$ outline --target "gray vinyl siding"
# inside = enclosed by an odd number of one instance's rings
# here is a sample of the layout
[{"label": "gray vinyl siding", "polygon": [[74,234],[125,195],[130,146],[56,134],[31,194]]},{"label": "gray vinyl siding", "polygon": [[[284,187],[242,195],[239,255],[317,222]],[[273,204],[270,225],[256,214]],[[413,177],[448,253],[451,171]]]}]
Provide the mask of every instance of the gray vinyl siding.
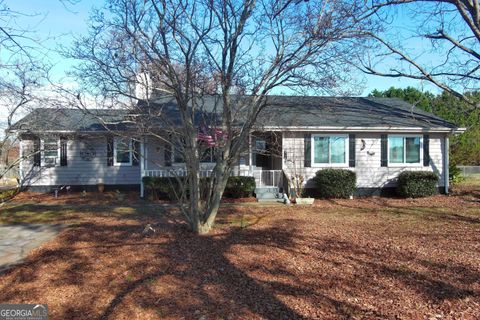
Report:
[{"label": "gray vinyl siding", "polygon": [[[107,141],[105,136],[79,139],[68,139],[67,144],[67,153],[68,165],[52,167],[33,167],[33,156],[23,162],[21,167],[25,185],[36,186],[61,185],[95,185],[100,182],[108,185],[121,184],[128,185],[140,183],[140,166],[107,166]],[[430,134],[430,155],[432,160],[430,167],[425,167],[421,164],[417,166],[399,167],[380,167],[380,133],[356,133],[356,164],[355,168],[348,168],[348,162],[343,168],[357,171],[357,188],[375,188],[395,186],[395,179],[402,170],[428,170],[436,172],[440,175],[439,186],[444,186],[443,167],[444,134]],[[304,168],[304,132],[283,132],[283,150],[287,158],[283,160],[283,168],[289,176],[294,173],[294,161],[297,173],[303,175],[308,182],[321,167]],[[164,166],[164,145],[157,139],[147,139],[145,147],[146,158],[145,165],[145,170],[172,169]],[[89,145],[95,152],[95,157],[91,160],[83,160],[79,153]],[[22,140],[23,155],[29,154],[33,149],[33,140]],[[202,169],[210,169],[214,164],[202,164]],[[241,170],[247,170],[249,167],[247,159],[246,165],[241,166]],[[365,149],[361,151],[362,145],[362,140],[365,141]],[[174,164],[173,167],[183,167],[183,164]],[[308,188],[313,186],[310,180],[307,184]],[[237,165],[233,171],[240,170]]]},{"label": "gray vinyl siding", "polygon": [[[99,183],[103,183],[109,185],[131,185],[140,183],[140,166],[107,166],[107,140],[105,136],[100,137],[69,140],[67,142],[67,166],[43,167],[33,167],[33,157],[29,157],[27,160],[23,161],[22,168],[25,186],[76,185],[95,185]],[[95,156],[90,160],[81,159],[80,152],[88,147],[92,148],[95,152]],[[21,142],[25,155],[33,150],[33,140],[24,140]]]},{"label": "gray vinyl siding", "polygon": [[[443,166],[444,134],[430,134],[430,151],[431,163],[429,167],[424,167],[423,163],[413,166],[395,166],[381,167],[381,154],[380,149],[381,133],[355,133],[356,147],[356,164],[354,168],[349,168],[348,163],[348,158],[346,165],[340,168],[352,170],[357,173],[357,187],[362,188],[373,188],[392,187],[396,185],[396,178],[401,171],[408,170],[418,171],[425,170],[437,172],[440,177],[439,182],[439,186],[444,186]],[[323,168],[332,168],[328,166],[320,167],[319,166],[304,168],[304,134],[307,132],[285,132],[283,139],[283,147],[286,152],[287,158],[284,162],[284,170],[291,175],[295,170],[300,174],[304,175],[308,187],[313,187],[313,183],[310,179],[314,177],[315,173]],[[361,151],[362,145],[362,140],[365,141],[365,149]]]}]

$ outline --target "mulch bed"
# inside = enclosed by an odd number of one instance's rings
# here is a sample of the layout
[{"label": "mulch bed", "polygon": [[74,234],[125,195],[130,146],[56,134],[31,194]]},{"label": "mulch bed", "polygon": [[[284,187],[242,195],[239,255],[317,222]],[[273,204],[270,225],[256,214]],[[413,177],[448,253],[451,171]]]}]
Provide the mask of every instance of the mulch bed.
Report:
[{"label": "mulch bed", "polygon": [[[282,206],[278,207],[228,206],[222,209],[217,225],[209,236],[196,236],[189,232],[176,213],[167,211],[159,218],[152,215],[143,215],[88,217],[63,231],[58,238],[30,254],[26,262],[0,275],[0,303],[48,303],[51,319],[392,319],[477,319],[480,306],[480,204],[474,195],[407,200],[378,198],[346,200],[321,200],[311,207]],[[148,236],[141,235],[144,226],[150,222],[156,231]],[[442,207],[442,215],[434,215]]]}]

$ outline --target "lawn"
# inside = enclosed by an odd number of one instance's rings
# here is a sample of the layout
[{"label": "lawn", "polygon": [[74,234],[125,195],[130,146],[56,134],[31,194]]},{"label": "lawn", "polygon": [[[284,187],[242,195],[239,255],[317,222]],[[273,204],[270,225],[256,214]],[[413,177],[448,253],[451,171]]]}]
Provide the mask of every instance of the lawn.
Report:
[{"label": "lawn", "polygon": [[[190,233],[182,222],[178,213],[166,206],[127,201],[116,204],[112,201],[100,201],[94,204],[56,201],[48,203],[21,198],[3,207],[0,220],[4,223],[20,222],[61,223],[68,225],[57,238],[31,253],[24,263],[0,275],[0,303],[47,303],[52,319],[325,319],[339,318],[356,319],[476,319],[480,308],[480,191],[477,184],[458,189],[458,195],[411,200],[376,198],[348,200],[317,201],[314,206],[257,206],[229,204],[223,206],[216,226],[211,235],[199,237]],[[149,236],[142,235],[143,228],[149,222],[157,231]]]}]

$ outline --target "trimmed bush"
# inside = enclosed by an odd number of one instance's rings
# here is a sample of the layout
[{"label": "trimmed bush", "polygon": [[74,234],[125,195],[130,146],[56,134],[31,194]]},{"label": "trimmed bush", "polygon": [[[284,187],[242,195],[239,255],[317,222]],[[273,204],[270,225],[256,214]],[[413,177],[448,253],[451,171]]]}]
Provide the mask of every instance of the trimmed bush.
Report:
[{"label": "trimmed bush", "polygon": [[399,196],[410,198],[414,198],[430,196],[437,194],[437,184],[439,177],[436,173],[428,171],[403,171],[398,177],[397,192]]},{"label": "trimmed bush", "polygon": [[[176,178],[166,177],[143,177],[143,182],[148,195],[153,199],[176,200],[175,191],[180,192],[180,183]],[[226,197],[238,198],[252,196],[255,189],[255,181],[254,177],[229,177],[225,190],[224,195]],[[200,182],[202,185],[200,190],[206,189],[206,185],[210,178],[201,178]]]},{"label": "trimmed bush", "polygon": [[233,177],[229,177],[226,186],[224,193],[225,197],[233,198],[237,198],[248,197],[252,196],[256,186],[255,179],[254,177],[237,176]]},{"label": "trimmed bush", "polygon": [[323,198],[349,198],[355,192],[356,188],[356,173],[353,171],[345,169],[324,169],[318,171],[313,179],[316,185],[319,196]]},{"label": "trimmed bush", "polygon": [[145,188],[149,196],[153,199],[172,200],[176,199],[174,190],[179,191],[179,182],[176,178],[164,177],[143,177],[143,181]]}]

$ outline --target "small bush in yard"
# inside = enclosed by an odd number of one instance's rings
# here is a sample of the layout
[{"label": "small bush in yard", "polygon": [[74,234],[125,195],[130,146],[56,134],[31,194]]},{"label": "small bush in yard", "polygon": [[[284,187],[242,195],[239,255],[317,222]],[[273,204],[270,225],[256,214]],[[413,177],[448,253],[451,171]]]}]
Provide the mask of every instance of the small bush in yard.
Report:
[{"label": "small bush in yard", "polygon": [[458,168],[455,164],[451,163],[449,165],[449,179],[453,184],[459,183],[465,180],[463,176],[462,177],[462,172],[460,168]]},{"label": "small bush in yard", "polygon": [[413,198],[423,197],[435,195],[437,192],[437,183],[439,178],[437,174],[433,172],[427,171],[403,171],[398,177],[398,181],[397,192],[400,196],[404,197]]},{"label": "small bush in yard", "polygon": [[240,176],[236,177],[229,177],[226,186],[224,193],[225,197],[236,198],[247,197],[252,196],[256,186],[255,179],[254,177],[249,177]]},{"label": "small bush in yard", "polygon": [[323,198],[349,198],[355,192],[356,186],[356,173],[350,170],[344,169],[324,169],[318,171],[313,179],[316,185],[319,196]]}]

